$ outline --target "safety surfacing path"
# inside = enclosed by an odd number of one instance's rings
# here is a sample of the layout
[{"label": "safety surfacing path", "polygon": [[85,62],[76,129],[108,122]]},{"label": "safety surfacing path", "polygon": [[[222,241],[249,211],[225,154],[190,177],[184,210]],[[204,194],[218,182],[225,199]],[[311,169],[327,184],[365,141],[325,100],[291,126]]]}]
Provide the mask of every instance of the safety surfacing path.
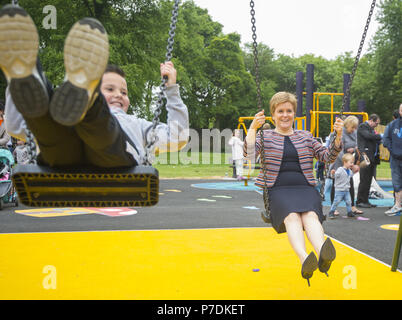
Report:
[{"label": "safety surfacing path", "polygon": [[[360,221],[340,218],[324,222],[325,235],[332,237],[338,255],[330,270],[328,277],[317,270],[312,277],[310,288],[300,274],[300,263],[289,245],[286,234],[278,234],[260,219],[261,197],[256,191],[200,189],[194,186],[201,181],[181,180],[161,180],[160,201],[156,207],[101,210],[94,208],[78,208],[66,210],[48,208],[42,212],[25,207],[5,208],[0,214],[0,299],[110,299],[171,300],[250,299],[254,300],[287,299],[401,299],[402,272],[391,272],[389,267],[397,231],[395,227],[383,228],[399,224],[399,217],[386,217],[380,208],[370,209],[364,214],[369,220]],[[307,241],[307,251],[312,250]]]}]

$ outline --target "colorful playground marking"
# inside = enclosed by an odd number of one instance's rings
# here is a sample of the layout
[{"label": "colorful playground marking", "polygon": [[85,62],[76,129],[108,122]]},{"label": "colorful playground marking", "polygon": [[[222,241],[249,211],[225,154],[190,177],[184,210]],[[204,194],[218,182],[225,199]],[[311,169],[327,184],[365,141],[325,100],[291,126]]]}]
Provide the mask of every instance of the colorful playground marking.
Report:
[{"label": "colorful playground marking", "polygon": [[211,197],[216,198],[231,199],[232,197],[231,196],[221,195],[214,195]]},{"label": "colorful playground marking", "polygon": [[117,217],[133,215],[137,213],[137,210],[131,209],[133,208],[123,207],[119,207],[117,208],[87,208],[95,211],[95,213],[108,216],[111,217]]},{"label": "colorful playground marking", "polygon": [[[0,234],[0,285],[0,299],[111,299],[178,300],[182,299],[199,300],[224,300],[317,299],[321,300],[332,299],[352,300],[357,299],[402,299],[402,272],[391,272],[390,267],[379,261],[333,239],[337,254],[329,272],[329,277],[317,270],[310,281],[311,287],[307,286],[306,280],[300,276],[300,262],[290,246],[286,234],[279,235],[271,228],[233,228],[229,229],[207,229],[73,232]],[[307,251],[312,250],[307,241]]]},{"label": "colorful playground marking", "polygon": [[[216,190],[245,191],[254,191],[262,195],[262,189],[256,186],[253,181],[248,181],[247,187],[244,182],[232,181],[225,181],[223,182],[212,182],[192,184],[191,186],[195,188]],[[385,199],[370,199],[370,203],[371,202],[379,207],[389,207],[393,206],[394,200],[393,198],[387,198]],[[391,181],[378,181],[378,183],[384,191],[389,191],[388,189],[393,187]],[[328,191],[323,202],[323,206],[330,206],[330,192]],[[345,207],[344,201],[339,204],[339,207]]]},{"label": "colorful playground marking", "polygon": [[[362,221],[369,221],[370,219],[370,218],[358,216],[354,218],[357,220]],[[346,216],[342,216],[342,218],[350,219],[352,218],[350,218],[345,215]]]},{"label": "colorful playground marking", "polygon": [[399,224],[388,224],[384,225],[381,225],[380,227],[387,230],[393,230],[398,231],[399,229]]},{"label": "colorful playground marking", "polygon": [[222,190],[226,190],[230,191],[234,190],[245,191],[254,191],[261,188],[256,187],[253,182],[249,182],[247,187],[244,184],[244,182],[230,181],[226,182],[215,182],[201,183],[193,184],[190,186],[197,188],[203,189]]},{"label": "colorful playground marking", "polygon": [[78,207],[76,208],[49,208],[33,209],[19,210],[15,210],[15,213],[33,217],[42,218],[58,217],[67,216],[89,214],[98,214],[107,216],[112,217],[120,217],[124,216],[133,215],[137,213],[137,211],[131,208],[126,207],[110,208],[90,208],[92,207],[84,208]]},{"label": "colorful playground marking", "polygon": [[173,189],[165,189],[164,191],[170,192],[174,192],[178,193],[182,191],[181,190]]}]

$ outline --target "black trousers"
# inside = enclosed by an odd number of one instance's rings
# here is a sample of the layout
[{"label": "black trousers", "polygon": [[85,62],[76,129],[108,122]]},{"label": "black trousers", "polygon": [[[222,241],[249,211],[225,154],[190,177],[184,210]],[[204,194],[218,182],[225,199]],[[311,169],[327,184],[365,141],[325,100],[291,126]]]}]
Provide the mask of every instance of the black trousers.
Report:
[{"label": "black trousers", "polygon": [[[38,157],[38,163],[55,167],[94,166],[107,168],[116,167],[131,167],[138,164],[131,154],[126,151],[127,141],[135,148],[131,140],[122,129],[118,121],[111,113],[106,101],[100,92],[94,103],[82,121],[76,125],[71,127],[64,126],[54,121],[48,112],[46,115],[36,118],[25,118],[27,125],[37,140],[40,150]],[[51,83],[46,78],[50,98],[53,93]]]},{"label": "black trousers", "polygon": [[369,193],[373,176],[374,176],[375,168],[375,166],[372,161],[370,165],[360,169],[360,181],[358,189],[357,199],[356,202],[357,204],[362,203],[368,203],[369,201]]}]

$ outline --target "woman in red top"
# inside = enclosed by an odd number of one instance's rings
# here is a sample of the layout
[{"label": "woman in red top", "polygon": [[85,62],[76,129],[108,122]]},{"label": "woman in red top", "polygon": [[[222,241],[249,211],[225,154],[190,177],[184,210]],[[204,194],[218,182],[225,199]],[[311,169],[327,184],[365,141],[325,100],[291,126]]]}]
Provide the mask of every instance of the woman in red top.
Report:
[{"label": "woman in red top", "polygon": [[[342,148],[341,138],[342,138],[343,121],[338,118],[333,127],[338,134],[328,149],[316,140],[309,131],[294,130],[293,125],[296,112],[297,100],[293,94],[285,92],[279,92],[272,97],[270,104],[270,110],[275,126],[275,130],[263,130],[263,140],[260,135],[256,136],[257,129],[265,122],[264,110],[256,114],[254,119],[250,126],[244,145],[244,155],[254,159],[264,150],[266,181],[262,169],[256,181],[256,185],[263,188],[267,184],[272,225],[278,233],[286,232],[290,243],[302,263],[302,275],[308,281],[317,267],[326,274],[336,255],[335,249],[328,237],[324,242],[324,232],[321,224],[325,219],[322,210],[321,197],[315,187],[316,182],[313,173],[313,158],[325,162],[333,162]],[[307,236],[319,257],[319,262],[313,252],[307,255],[303,230],[305,230]]]}]

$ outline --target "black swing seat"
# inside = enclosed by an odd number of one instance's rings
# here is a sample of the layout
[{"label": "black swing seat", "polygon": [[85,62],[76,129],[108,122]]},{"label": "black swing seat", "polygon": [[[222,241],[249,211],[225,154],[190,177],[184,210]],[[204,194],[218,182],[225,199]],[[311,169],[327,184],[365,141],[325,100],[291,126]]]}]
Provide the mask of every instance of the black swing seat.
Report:
[{"label": "black swing seat", "polygon": [[157,204],[159,196],[159,177],[158,172],[153,166],[138,166],[130,168],[72,168],[64,169],[31,164],[23,165],[17,164],[13,170],[12,179],[18,195],[19,202],[32,207],[133,207],[152,206]]}]

